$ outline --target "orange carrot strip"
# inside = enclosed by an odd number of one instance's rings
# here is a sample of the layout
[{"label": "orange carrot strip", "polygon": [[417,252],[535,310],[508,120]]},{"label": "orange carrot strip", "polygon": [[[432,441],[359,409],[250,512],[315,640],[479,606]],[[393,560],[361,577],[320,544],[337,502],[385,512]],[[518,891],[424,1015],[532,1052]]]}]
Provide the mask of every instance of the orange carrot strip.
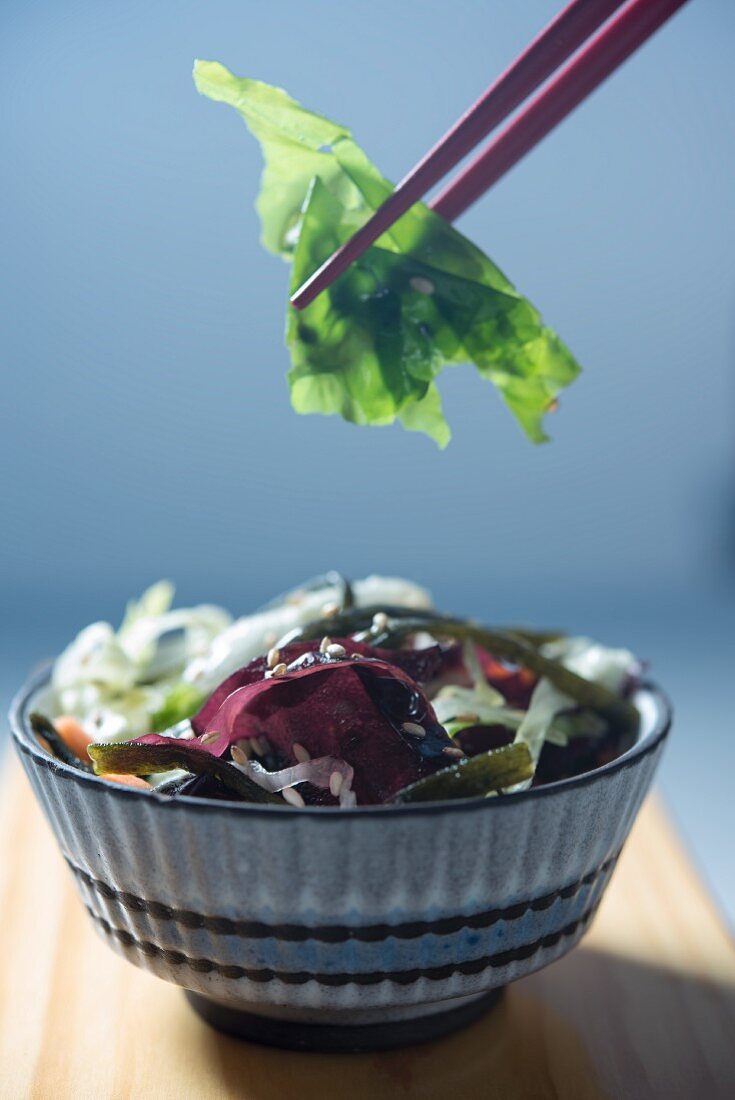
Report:
[{"label": "orange carrot strip", "polygon": [[111,782],[127,786],[143,789],[150,791],[152,788],[148,783],[139,777],[131,774],[106,772],[108,773],[101,773],[99,777]]},{"label": "orange carrot strip", "polygon": [[70,750],[81,760],[88,761],[89,757],[87,750],[88,745],[92,743],[94,739],[86,733],[82,726],[72,715],[62,715],[55,719],[53,724],[59,735]]}]

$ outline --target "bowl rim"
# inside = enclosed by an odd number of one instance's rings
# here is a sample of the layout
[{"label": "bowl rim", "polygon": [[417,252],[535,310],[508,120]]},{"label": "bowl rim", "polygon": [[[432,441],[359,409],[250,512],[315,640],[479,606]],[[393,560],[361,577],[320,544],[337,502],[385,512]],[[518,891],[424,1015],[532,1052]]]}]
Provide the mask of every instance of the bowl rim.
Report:
[{"label": "bowl rim", "polygon": [[180,807],[198,813],[235,812],[248,815],[266,815],[274,820],[292,820],[306,817],[312,821],[349,821],[358,818],[385,818],[409,815],[427,815],[469,811],[497,812],[522,803],[550,797],[592,785],[614,774],[634,766],[651,753],[665,740],[671,728],[673,709],[667,696],[655,682],[647,680],[641,683],[634,696],[643,696],[653,703],[655,714],[649,730],[624,753],[602,766],[575,776],[504,796],[489,798],[482,796],[419,803],[370,805],[351,808],[253,804],[222,799],[208,800],[185,795],[170,796],[110,782],[96,775],[79,770],[50,755],[43,750],[28,727],[27,720],[33,698],[50,680],[53,661],[48,661],[32,674],[13,698],[8,714],[11,731],[17,750],[32,758],[37,765],[59,776],[124,799],[144,798],[164,808]]}]

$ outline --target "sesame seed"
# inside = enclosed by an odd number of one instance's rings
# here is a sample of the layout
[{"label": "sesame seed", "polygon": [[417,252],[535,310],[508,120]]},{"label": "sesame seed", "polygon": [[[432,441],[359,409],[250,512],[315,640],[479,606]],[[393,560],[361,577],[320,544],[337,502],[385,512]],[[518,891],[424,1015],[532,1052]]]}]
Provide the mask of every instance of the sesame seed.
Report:
[{"label": "sesame seed", "polygon": [[254,753],[259,756],[265,756],[265,750],[261,738],[257,736],[249,737],[250,744]]},{"label": "sesame seed", "polygon": [[338,613],[339,609],[339,605],[336,603],[326,603],[322,608],[322,616],[329,618],[334,616]]},{"label": "sesame seed", "polygon": [[192,729],[181,734],[178,739],[181,740],[191,740],[195,738],[195,735]]},{"label": "sesame seed", "polygon": [[354,652],[350,654],[350,659],[355,660],[360,660],[365,659],[363,654],[357,653],[358,652]]},{"label": "sesame seed", "polygon": [[331,773],[329,781],[329,788],[330,792],[334,797],[338,797],[342,787],[344,779],[343,775],[337,771]]},{"label": "sesame seed", "polygon": [[469,712],[463,712],[465,713],[458,714],[455,719],[456,721],[465,722],[479,722],[479,717],[477,714]]},{"label": "sesame seed", "polygon": [[286,787],[281,792],[284,799],[293,806],[298,807],[304,807],[305,803],[304,800],[298,791],[293,787]]},{"label": "sesame seed", "polygon": [[325,654],[328,648],[331,644],[331,640],[328,636],[324,636],[320,642],[319,651],[320,653]]},{"label": "sesame seed", "polygon": [[221,734],[216,732],[207,734],[201,737],[201,745],[207,745],[212,744],[220,738]]},{"label": "sesame seed", "polygon": [[387,614],[384,612],[379,612],[374,615],[372,622],[372,627],[374,631],[381,632],[385,630],[389,621]]},{"label": "sesame seed", "polygon": [[296,742],[292,744],[292,752],[296,760],[300,763],[305,763],[311,761],[311,753],[300,743]]},{"label": "sesame seed", "polygon": [[402,724],[402,730],[407,734],[415,738],[420,739],[424,738],[426,735],[426,731],[423,726],[415,722],[407,721]]},{"label": "sesame seed", "polygon": [[326,656],[337,659],[346,657],[346,651],[345,647],[338,643],[334,643],[327,646],[326,651]]},{"label": "sesame seed", "polygon": [[435,287],[432,281],[422,276],[414,276],[408,281],[411,288],[422,294],[431,295],[434,293]]},{"label": "sesame seed", "polygon": [[247,763],[249,759],[249,757],[245,751],[236,744],[230,748],[232,760],[236,763],[243,765]]},{"label": "sesame seed", "polygon": [[464,758],[465,754],[462,749],[452,746],[448,746],[442,749],[442,754],[448,757],[455,758]]},{"label": "sesame seed", "polygon": [[266,663],[268,669],[272,669],[280,663],[280,650],[274,647],[268,651]]},{"label": "sesame seed", "polygon": [[278,678],[284,676],[287,672],[287,665],[283,662],[279,662],[271,669],[271,673],[272,677]]}]

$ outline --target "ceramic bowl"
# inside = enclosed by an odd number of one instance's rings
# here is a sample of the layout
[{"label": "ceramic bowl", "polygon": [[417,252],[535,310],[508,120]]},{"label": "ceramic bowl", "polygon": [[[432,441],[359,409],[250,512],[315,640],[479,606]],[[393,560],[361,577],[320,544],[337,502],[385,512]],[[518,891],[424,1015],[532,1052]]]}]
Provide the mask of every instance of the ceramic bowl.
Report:
[{"label": "ceramic bowl", "polygon": [[183,986],[196,1009],[215,1026],[272,1044],[321,1049],[375,1049],[436,1036],[464,1024],[484,1010],[499,988],[563,956],[578,942],[593,917],[655,771],[670,725],[670,706],[655,686],[645,686],[635,697],[643,719],[638,743],[615,761],[582,776],[506,797],[352,809],[273,807],[160,795],[114,784],[68,767],[42,750],[28,727],[27,713],[42,708],[48,673],[30,682],[18,696],[10,716],[20,758],[96,928],[119,954],[162,978]]}]

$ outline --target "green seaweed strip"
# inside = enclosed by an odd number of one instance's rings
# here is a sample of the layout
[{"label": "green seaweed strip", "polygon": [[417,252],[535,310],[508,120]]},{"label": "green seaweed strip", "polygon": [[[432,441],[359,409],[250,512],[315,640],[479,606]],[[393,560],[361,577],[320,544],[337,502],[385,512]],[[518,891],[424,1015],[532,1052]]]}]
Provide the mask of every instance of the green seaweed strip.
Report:
[{"label": "green seaweed strip", "polygon": [[468,620],[461,620],[429,611],[420,613],[404,608],[375,606],[368,608],[359,608],[346,614],[316,620],[291,632],[279,644],[300,640],[309,640],[328,634],[336,637],[370,629],[375,613],[383,612],[389,616],[389,623],[382,632],[371,630],[365,640],[378,647],[395,647],[411,634],[427,632],[437,638],[449,638],[476,641],[495,656],[526,668],[540,677],[546,677],[558,688],[582,706],[594,709],[620,729],[636,731],[640,718],[635,707],[600,684],[584,679],[561,663],[540,653],[538,646],[555,639],[560,635],[504,628],[491,629]]},{"label": "green seaweed strip", "polygon": [[92,768],[90,764],[81,759],[71,751],[58,733],[52,722],[44,716],[37,712],[29,714],[29,723],[35,735],[44,739],[48,744],[54,756],[66,764],[86,772],[91,772]]},{"label": "green seaweed strip", "polygon": [[171,738],[172,745],[143,745],[126,742],[107,744],[98,743],[90,745],[88,750],[97,774],[109,772],[143,776],[176,768],[180,768],[195,774],[209,774],[250,802],[285,805],[285,800],[279,796],[263,789],[235,767],[204,751],[191,749]]},{"label": "green seaweed strip", "polygon": [[638,711],[630,702],[616,695],[602,685],[585,679],[566,667],[562,662],[547,657],[522,637],[509,631],[490,629],[470,621],[446,619],[428,621],[418,617],[388,624],[385,631],[375,638],[374,644],[379,645],[422,631],[429,631],[435,636],[445,636],[477,642],[495,656],[527,668],[538,676],[547,678],[557,688],[583,706],[596,710],[617,727],[624,730],[637,730],[639,721]]},{"label": "green seaweed strip", "polygon": [[401,803],[412,803],[483,796],[529,779],[533,776],[533,762],[527,746],[523,743],[515,743],[510,745],[464,760],[410,785],[397,793],[391,801]]},{"label": "green seaweed strip", "polygon": [[[326,634],[335,637],[352,635],[360,631],[368,631],[372,634],[364,640],[374,642],[371,629],[374,616],[379,613],[387,614],[390,620],[416,619],[417,613],[415,609],[402,606],[381,604],[362,607],[352,607],[341,613],[316,619],[294,629],[278,641],[278,645],[282,646],[291,642],[321,638]],[[504,628],[504,632],[511,633],[535,647],[557,640],[565,635],[560,631],[537,632],[529,628]],[[421,619],[426,621],[423,630],[430,630],[429,624],[452,623],[456,621],[443,614],[429,610],[419,612]]]}]

